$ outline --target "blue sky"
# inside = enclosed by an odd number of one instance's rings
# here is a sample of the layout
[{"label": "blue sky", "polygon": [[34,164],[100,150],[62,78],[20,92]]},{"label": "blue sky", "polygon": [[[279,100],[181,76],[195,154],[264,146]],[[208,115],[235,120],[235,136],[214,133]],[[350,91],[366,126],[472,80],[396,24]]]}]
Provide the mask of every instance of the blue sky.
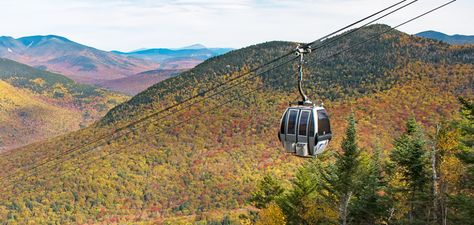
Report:
[{"label": "blue sky", "polygon": [[[179,47],[196,43],[200,43],[211,47],[232,47],[237,48],[272,40],[283,40],[308,42],[398,1],[396,0],[236,0],[40,0],[0,0],[0,36],[9,36],[18,37],[41,34],[54,34],[64,36],[72,40],[101,49],[126,51],[147,47]],[[474,27],[470,23],[474,18],[474,0],[459,0],[450,6],[399,29],[411,34],[427,30],[436,30],[451,34],[459,33],[474,35]],[[395,25],[449,0],[420,0],[412,6],[380,22],[391,25]]]}]

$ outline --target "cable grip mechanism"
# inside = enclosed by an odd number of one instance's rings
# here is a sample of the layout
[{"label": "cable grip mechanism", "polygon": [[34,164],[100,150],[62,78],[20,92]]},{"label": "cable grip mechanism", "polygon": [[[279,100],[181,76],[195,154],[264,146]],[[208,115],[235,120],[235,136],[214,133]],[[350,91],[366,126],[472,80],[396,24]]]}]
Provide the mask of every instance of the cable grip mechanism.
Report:
[{"label": "cable grip mechanism", "polygon": [[298,68],[299,69],[298,80],[298,89],[302,99],[301,101],[298,101],[298,105],[313,105],[313,104],[306,95],[303,90],[302,84],[303,82],[303,66],[305,62],[304,59],[304,55],[310,53],[311,53],[311,47],[307,45],[303,46],[299,44],[295,50],[295,54],[300,57]]}]

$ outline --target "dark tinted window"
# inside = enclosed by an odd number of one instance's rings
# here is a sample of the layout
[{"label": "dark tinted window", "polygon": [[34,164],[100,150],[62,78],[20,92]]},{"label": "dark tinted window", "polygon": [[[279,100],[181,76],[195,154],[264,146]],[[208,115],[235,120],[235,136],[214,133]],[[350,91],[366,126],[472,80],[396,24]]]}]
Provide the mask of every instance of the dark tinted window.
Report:
[{"label": "dark tinted window", "polygon": [[312,112],[310,115],[309,121],[308,132],[308,136],[313,137],[314,137],[314,117]]},{"label": "dark tinted window", "polygon": [[296,134],[296,122],[298,113],[299,112],[295,110],[291,110],[289,115],[288,122],[287,134]]},{"label": "dark tinted window", "polygon": [[306,130],[308,122],[309,115],[309,111],[302,111],[300,118],[299,131],[299,135],[306,136]]},{"label": "dark tinted window", "polygon": [[330,133],[330,124],[328,115],[326,111],[324,110],[319,110],[317,111],[318,117],[318,135],[323,135],[329,133]]},{"label": "dark tinted window", "polygon": [[285,127],[287,119],[287,114],[288,114],[286,111],[282,118],[280,132],[282,134],[286,133],[285,132]]}]

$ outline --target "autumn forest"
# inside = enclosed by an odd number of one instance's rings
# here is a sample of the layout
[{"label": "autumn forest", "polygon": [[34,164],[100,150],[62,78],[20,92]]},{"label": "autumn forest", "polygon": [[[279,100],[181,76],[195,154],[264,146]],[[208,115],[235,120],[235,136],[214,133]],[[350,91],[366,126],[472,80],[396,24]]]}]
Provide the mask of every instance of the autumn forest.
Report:
[{"label": "autumn forest", "polygon": [[[299,158],[285,152],[277,136],[281,116],[288,104],[299,98],[297,90],[297,60],[269,70],[252,70],[296,48],[297,43],[274,41],[251,46],[213,57],[191,69],[157,83],[133,97],[87,85],[79,85],[51,74],[16,65],[17,70],[10,72],[1,66],[11,61],[0,61],[0,105],[4,111],[2,99],[3,85],[13,92],[18,90],[34,99],[40,94],[43,100],[38,105],[64,117],[71,128],[34,143],[23,140],[25,146],[0,153],[0,224],[296,224],[441,224],[473,224],[474,202],[474,45],[451,45],[440,41],[407,34],[378,23],[341,37],[333,37],[316,44],[332,43],[308,55],[304,70],[306,75],[303,85],[310,98],[317,104],[323,103],[330,116],[333,138],[324,152],[313,158]],[[16,135],[0,141],[12,143],[28,131],[15,128]],[[13,124],[15,119],[0,111],[0,118]],[[81,115],[79,120],[67,117],[68,110]],[[295,56],[289,55],[276,63],[281,63]],[[68,102],[62,101],[58,95],[67,96]],[[44,99],[55,104],[45,107]],[[236,79],[243,74],[249,74],[245,79]],[[88,114],[79,114],[81,109],[87,109]],[[46,127],[59,126],[52,121]],[[19,105],[9,104],[10,111]],[[218,86],[228,80],[230,85]]]}]

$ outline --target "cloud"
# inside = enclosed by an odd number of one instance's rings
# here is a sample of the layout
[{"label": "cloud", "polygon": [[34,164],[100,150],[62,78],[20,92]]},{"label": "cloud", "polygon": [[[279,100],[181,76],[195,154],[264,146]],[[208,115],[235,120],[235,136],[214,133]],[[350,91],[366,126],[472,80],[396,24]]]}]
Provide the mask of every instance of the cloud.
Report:
[{"label": "cloud", "polygon": [[[209,46],[240,47],[271,40],[311,41],[349,23],[396,2],[397,0],[231,0],[63,0],[16,0],[0,2],[1,35],[7,35],[16,37],[40,34],[55,34],[65,36],[75,41],[106,50],[129,50],[145,47],[177,47],[195,43],[202,43]],[[402,28],[402,30],[411,33],[432,29],[450,33],[474,34],[474,27],[464,25],[466,21],[471,21],[474,17],[470,11],[474,5],[473,1],[459,1],[445,9]],[[446,0],[420,0],[410,8],[381,21],[391,25],[397,24],[441,3]]]}]

